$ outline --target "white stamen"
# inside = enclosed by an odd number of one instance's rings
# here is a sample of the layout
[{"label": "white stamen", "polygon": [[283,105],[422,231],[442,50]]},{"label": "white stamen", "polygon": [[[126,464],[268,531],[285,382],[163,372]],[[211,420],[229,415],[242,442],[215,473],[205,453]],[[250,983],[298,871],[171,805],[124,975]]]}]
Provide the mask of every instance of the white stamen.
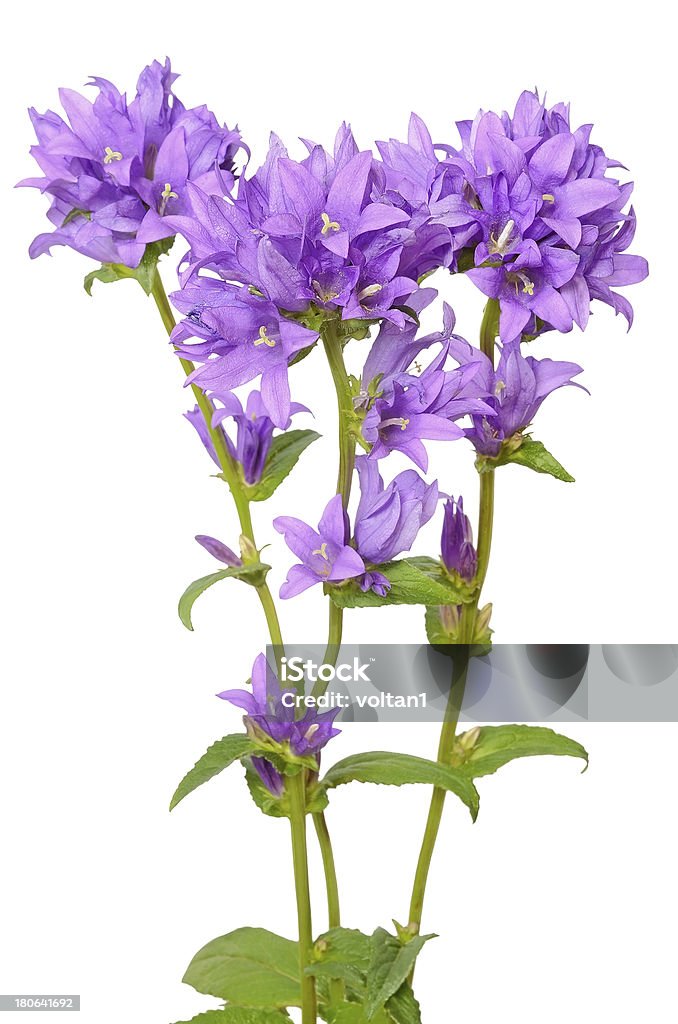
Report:
[{"label": "white stamen", "polygon": [[114,151],[110,146],[106,146],[104,152],[103,164],[107,165],[114,161],[121,161],[123,157],[122,153],[118,151]]},{"label": "white stamen", "polygon": [[276,341],[267,336],[267,330],[266,326],[261,326],[259,329],[259,336],[254,341],[255,347],[263,344],[270,348],[275,347]]},{"label": "white stamen", "polygon": [[341,230],[339,222],[331,220],[329,215],[324,211],[321,215],[323,226],[321,230],[321,235],[327,235],[330,230],[337,231]]}]

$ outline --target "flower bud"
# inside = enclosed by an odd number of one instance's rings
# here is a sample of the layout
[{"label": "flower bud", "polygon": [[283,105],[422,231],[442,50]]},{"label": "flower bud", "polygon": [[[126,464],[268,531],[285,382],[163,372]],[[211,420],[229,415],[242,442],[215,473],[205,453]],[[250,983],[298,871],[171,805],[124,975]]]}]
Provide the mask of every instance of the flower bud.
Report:
[{"label": "flower bud", "polygon": [[246,535],[242,534],[239,539],[241,556],[244,564],[251,564],[259,561],[259,552],[251,540]]},{"label": "flower bud", "polygon": [[450,497],[445,504],[443,528],[441,538],[441,550],[443,562],[448,572],[454,572],[469,582],[475,575],[477,568],[477,553],[473,543],[473,536],[471,524],[463,509],[463,500],[461,495],[456,503],[454,497]]}]

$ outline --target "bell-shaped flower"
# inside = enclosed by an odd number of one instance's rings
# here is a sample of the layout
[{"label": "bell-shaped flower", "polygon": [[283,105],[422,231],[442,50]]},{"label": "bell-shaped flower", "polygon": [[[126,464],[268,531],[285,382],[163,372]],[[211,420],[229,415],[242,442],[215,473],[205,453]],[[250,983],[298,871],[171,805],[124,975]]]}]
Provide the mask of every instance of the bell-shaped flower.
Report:
[{"label": "bell-shaped flower", "polygon": [[338,583],[361,576],[365,570],[364,562],[356,550],[348,544],[348,520],[343,508],[341,495],[337,494],[328,503],[316,530],[297,518],[284,516],[275,518],[272,525],[283,536],[288,547],[301,561],[292,566],[280,591],[281,598],[286,599],[296,596],[317,583]]}]

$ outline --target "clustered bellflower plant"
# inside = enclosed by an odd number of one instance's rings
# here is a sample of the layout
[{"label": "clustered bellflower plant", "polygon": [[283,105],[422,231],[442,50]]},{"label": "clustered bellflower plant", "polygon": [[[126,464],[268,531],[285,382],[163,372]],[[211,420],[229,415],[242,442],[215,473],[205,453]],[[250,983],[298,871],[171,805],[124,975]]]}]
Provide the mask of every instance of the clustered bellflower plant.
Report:
[{"label": "clustered bellflower plant", "polygon": [[[64,244],[96,262],[84,285],[133,278],[153,297],[194,402],[186,413],[234,500],[240,528],[239,544],[200,534],[195,539],[219,566],[190,585],[179,602],[180,619],[191,630],[194,601],[226,577],[247,585],[262,607],[271,659],[258,652],[249,684],[217,694],[243,712],[243,730],[216,741],[178,785],[171,807],[232,763],[243,763],[252,800],[265,814],[290,821],[297,913],[294,941],[261,928],[241,927],[208,943],[192,960],[183,980],[226,1004],[208,1015],[213,1024],[285,1024],[289,1008],[299,1007],[303,1024],[418,1024],[422,1014],[412,988],[415,960],[431,935],[421,934],[426,886],[446,796],[451,793],[478,815],[477,779],[519,756],[553,754],[588,757],[579,743],[544,728],[508,725],[457,732],[469,657],[491,645],[491,604],[480,604],[489,559],[496,472],[511,463],[570,482],[572,477],[534,434],[541,404],[561,386],[580,387],[581,366],[544,355],[550,336],[585,329],[596,302],[609,305],[632,326],[632,305],[616,289],[641,281],[649,272],[644,258],[628,254],[636,224],[629,185],[616,177],[621,166],[592,141],[592,126],[572,127],[567,104],[548,106],[535,91],[521,94],[512,115],[483,112],[457,123],[458,138],[434,144],[422,118],[412,114],[407,137],[363,149],[345,123],[339,127],[331,150],[308,140],[299,159],[274,134],[262,166],[251,172],[250,153],[238,130],[222,126],[206,106],[186,109],[173,93],[175,76],[168,60],[143,69],[132,101],[106,79],[93,78],[94,99],[66,89],[59,94],[65,115],[30,111],[38,142],[31,151],[43,175],[21,181],[49,195],[52,230],[33,240],[31,257]],[[338,659],[345,608],[421,605],[428,641],[453,652],[449,698],[436,759],[386,752],[365,753],[320,766],[339,731],[338,712],[317,710],[326,683],[283,685],[284,644],[277,607],[253,527],[252,506],[269,498],[319,436],[314,430],[291,428],[292,417],[314,411],[299,400],[295,366],[306,357],[328,364],[339,412],[337,489],[323,498],[311,522],[288,513],[271,521],[291,552],[279,597],[290,602],[312,586],[330,608],[326,665]],[[430,808],[405,923],[367,935],[343,926],[327,814],[333,788],[351,782],[431,785]],[[440,330],[422,335],[418,320],[438,295],[427,280],[434,271],[466,276],[487,298],[478,345],[459,336],[452,307],[443,304]],[[427,442],[470,443],[479,485],[479,517],[474,530],[455,480],[429,480]],[[329,929],[318,935],[309,891],[308,822],[313,824],[324,867]],[[176,285],[168,300],[157,264],[178,238],[182,253]],[[440,555],[412,557],[412,547],[429,521],[440,528]],[[364,354],[360,376],[348,375],[343,355],[350,344]],[[404,455],[411,466],[394,475],[391,453]]]}]

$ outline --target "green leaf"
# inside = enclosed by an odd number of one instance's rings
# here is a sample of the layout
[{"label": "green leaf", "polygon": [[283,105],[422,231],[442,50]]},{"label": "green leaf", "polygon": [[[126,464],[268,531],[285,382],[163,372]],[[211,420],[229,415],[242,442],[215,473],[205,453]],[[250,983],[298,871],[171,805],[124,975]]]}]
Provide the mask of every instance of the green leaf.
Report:
[{"label": "green leaf", "polygon": [[364,992],[365,975],[369,966],[371,954],[370,937],[357,930],[337,927],[320,936],[313,947],[312,962],[306,969],[307,973],[317,977],[340,978],[349,984],[356,993]]},{"label": "green leaf", "polygon": [[246,1007],[230,1004],[222,1008],[201,1013],[187,1022],[179,1022],[179,1024],[290,1024],[290,1016],[283,1011],[275,1009]]},{"label": "green leaf", "polygon": [[95,281],[99,281],[103,283],[111,283],[128,278],[133,278],[134,274],[129,268],[116,264],[103,264],[97,270],[89,272],[85,277],[83,282],[84,288],[88,295],[92,296],[92,288]]},{"label": "green leaf", "polygon": [[269,498],[294,467],[303,451],[322,435],[312,430],[290,430],[278,435],[273,438],[264,468],[262,478],[259,483],[245,487],[248,498],[253,501],[262,501]]},{"label": "green leaf", "polygon": [[386,1002],[385,1007],[394,1024],[421,1024],[421,1013],[419,1004],[416,999],[409,983],[405,982]]},{"label": "green leaf", "polygon": [[[473,779],[493,773],[504,765],[517,758],[542,755],[572,756],[582,758],[588,767],[588,753],[581,744],[546,727],[522,725],[481,726],[476,739],[459,768],[461,772]],[[463,734],[458,738],[463,748]]]},{"label": "green leaf", "polygon": [[508,457],[508,462],[524,466],[542,474],[547,474],[565,482],[574,482],[574,479],[544,446],[542,442],[534,440],[528,437],[523,442],[521,446]]},{"label": "green leaf", "polygon": [[193,958],[182,980],[201,993],[214,996],[249,1007],[284,1007],[301,1005],[301,994],[298,970],[297,943],[284,938],[265,929],[245,927],[215,939],[202,948]]},{"label": "green leaf", "polygon": [[304,972],[317,978],[322,978],[339,979],[350,985],[354,992],[360,992],[364,990],[364,977],[360,970],[353,965],[348,963],[339,963],[331,962],[327,963],[319,962],[306,968]]},{"label": "green leaf", "polygon": [[[151,294],[159,258],[169,252],[174,242],[174,236],[171,237],[147,244],[142,258],[137,268],[131,268],[123,264],[103,263],[100,268],[87,274],[84,280],[84,287],[88,295],[92,294],[93,283],[97,280],[103,283],[112,283],[119,280],[128,279],[136,279],[147,295]],[[85,211],[71,211],[74,215]]]},{"label": "green leaf", "polygon": [[179,617],[186,628],[193,632],[192,615],[192,607],[199,596],[216,583],[227,578],[236,578],[257,586],[257,576],[268,572],[271,566],[258,562],[245,564],[241,566],[229,567],[193,581],[186,589],[179,600],[178,609]]},{"label": "green leaf", "polygon": [[517,435],[504,444],[502,451],[496,458],[480,455],[476,460],[476,468],[482,473],[500,466],[513,463],[524,466],[542,474],[547,474],[565,482],[574,482],[574,479],[545,447],[542,442],[535,440],[528,435],[523,437]]},{"label": "green leaf", "polygon": [[472,593],[469,587],[452,581],[443,570],[439,562],[430,558],[413,558],[376,565],[375,570],[385,575],[391,584],[391,588],[385,597],[381,597],[371,591],[362,592],[357,582],[353,580],[339,586],[325,584],[325,591],[339,608],[375,607],[404,604],[443,605],[456,605],[469,602]]},{"label": "green leaf", "polygon": [[221,739],[212,744],[191,770],[184,777],[175,791],[170,804],[170,811],[190,793],[232,764],[252,752],[258,750],[256,744],[246,736],[242,734],[232,734]]},{"label": "green leaf", "polygon": [[377,928],[371,939],[372,954],[367,976],[367,991],[365,1003],[365,1011],[369,1019],[398,991],[406,980],[423,946],[434,935],[416,935],[404,944],[382,928]]},{"label": "green leaf", "polygon": [[381,1009],[371,1019],[367,1015],[365,1009],[361,1003],[344,1003],[335,1010],[332,1010],[328,1017],[330,1024],[392,1024],[391,1018],[387,1014],[385,1010]]},{"label": "green leaf", "polygon": [[477,817],[479,806],[479,796],[468,774],[450,766],[406,754],[375,751],[349,756],[331,767],[322,780],[324,788],[331,788],[354,781],[388,785],[422,784],[434,786],[452,792],[460,798],[469,809],[474,821]]},{"label": "green leaf", "polygon": [[371,937],[356,929],[336,927],[321,935],[316,941],[314,948],[314,957],[318,962],[329,963],[348,963],[357,965],[361,969],[366,971],[371,957]]}]

